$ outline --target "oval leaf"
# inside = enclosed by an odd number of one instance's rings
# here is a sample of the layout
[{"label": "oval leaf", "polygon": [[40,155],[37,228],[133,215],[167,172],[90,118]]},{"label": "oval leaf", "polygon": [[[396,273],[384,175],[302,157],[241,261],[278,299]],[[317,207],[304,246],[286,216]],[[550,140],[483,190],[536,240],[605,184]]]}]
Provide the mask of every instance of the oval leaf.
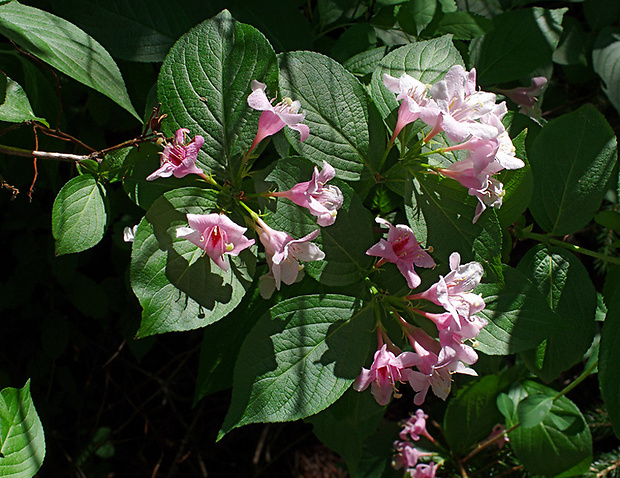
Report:
[{"label": "oval leaf", "polygon": [[279,87],[282,95],[301,101],[301,109],[306,113],[305,122],[310,127],[310,135],[303,143],[299,141],[299,134],[286,128],[285,133],[296,151],[320,166],[325,160],[336,169],[338,177],[345,180],[359,180],[365,164],[369,171],[373,171],[369,157],[369,144],[370,140],[368,98],[364,89],[360,82],[340,64],[329,58],[318,53],[305,51],[281,54],[279,57],[280,75]]},{"label": "oval leaf", "polygon": [[545,126],[535,140],[529,158],[534,178],[534,192],[529,209],[539,225],[545,230],[555,235],[565,235],[575,232],[585,226],[598,210],[617,160],[617,141],[614,132],[603,116],[594,106],[586,104],[574,112],[561,116]]},{"label": "oval leaf", "polygon": [[140,337],[172,331],[192,330],[216,322],[237,307],[252,282],[255,260],[253,253],[247,249],[237,257],[227,256],[231,266],[228,271],[223,271],[199,248],[187,240],[176,237],[176,227],[187,225],[186,213],[205,214],[219,211],[216,192],[195,188],[181,188],[169,192],[155,201],[138,227],[132,248],[131,277],[132,287],[143,309],[141,325],[136,337]]},{"label": "oval leaf", "polygon": [[71,23],[57,16],[30,6],[23,5],[16,1],[0,5],[0,32],[30,53],[72,78],[100,92],[114,101],[140,121],[142,121],[132,105],[119,69],[109,53],[92,37]]},{"label": "oval leaf", "polygon": [[6,388],[0,392],[0,476],[14,478],[28,478],[33,477],[42,465],[46,450],[43,428],[30,394],[30,381],[28,380],[22,389]]},{"label": "oval leaf", "polygon": [[[604,90],[610,101],[620,113],[620,28],[610,28],[608,27],[599,33],[596,39],[592,53],[592,57],[593,67],[595,71],[601,78],[605,84]],[[601,9],[602,13],[605,10]]]},{"label": "oval leaf", "polygon": [[65,184],[55,199],[52,212],[52,229],[53,235],[56,240],[55,251],[57,255],[80,252],[95,246],[102,238],[105,232],[107,220],[105,189],[99,185],[94,177],[90,175],[83,175],[72,179]]},{"label": "oval leaf", "polygon": [[334,403],[347,389],[359,374],[370,351],[374,316],[371,304],[361,304],[356,299],[340,295],[313,295],[298,297],[281,302],[261,317],[244,342],[235,368],[232,402],[218,438],[235,428],[249,423],[290,421],[314,415]]},{"label": "oval leaf", "polygon": [[532,394],[527,397],[518,404],[517,411],[518,419],[521,427],[528,428],[538,425],[548,416],[554,402],[554,398],[543,394]]},{"label": "oval leaf", "polygon": [[607,408],[616,436],[620,437],[620,382],[618,378],[620,374],[620,269],[616,268],[610,270],[606,279],[604,292],[608,311],[602,329],[599,356],[599,370],[598,375],[601,394]]},{"label": "oval leaf", "polygon": [[170,116],[163,124],[164,133],[171,136],[180,127],[190,129],[192,135],[201,134],[205,140],[198,156],[197,165],[220,177],[224,177],[233,156],[242,154],[247,150],[256,134],[259,114],[247,105],[247,97],[251,92],[251,80],[257,80],[267,84],[274,92],[277,73],[275,52],[263,35],[253,27],[235,21],[227,10],[217,16],[200,24],[179,39],[170,51],[162,66],[158,82],[158,93],[163,112]]},{"label": "oval leaf", "polygon": [[0,121],[19,123],[32,120],[40,121],[47,125],[47,121],[34,115],[30,102],[23,88],[16,82],[4,74],[0,72],[0,78],[5,87],[1,105],[0,106]]}]

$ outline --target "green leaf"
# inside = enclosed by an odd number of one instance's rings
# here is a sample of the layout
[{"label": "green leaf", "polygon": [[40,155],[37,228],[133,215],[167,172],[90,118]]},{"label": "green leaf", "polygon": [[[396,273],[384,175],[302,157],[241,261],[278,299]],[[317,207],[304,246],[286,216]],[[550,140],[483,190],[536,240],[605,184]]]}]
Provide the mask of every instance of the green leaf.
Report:
[{"label": "green leaf", "polygon": [[[168,0],[52,0],[55,11],[67,19],[75,23],[101,42],[114,57],[136,62],[162,62],[175,41],[195,24],[192,20],[202,18],[200,12],[190,11],[186,1],[172,5]],[[196,8],[196,1],[192,7]]]},{"label": "green leaf", "polygon": [[399,105],[396,100],[396,95],[385,88],[382,75],[387,74],[397,78],[406,73],[424,83],[432,84],[441,79],[450,68],[456,64],[463,65],[463,61],[458,51],[454,46],[450,34],[433,40],[416,42],[397,49],[385,56],[373,74],[371,84],[371,96],[381,115],[385,119],[392,114],[389,122],[392,130],[396,123],[396,111]]},{"label": "green leaf", "polygon": [[535,7],[509,11],[493,18],[494,29],[482,37],[475,38],[470,45],[470,53],[472,66],[476,67],[479,84],[485,85],[508,82],[527,76],[535,69],[551,62],[553,53],[558,44],[562,28],[561,24],[566,8],[551,10]]},{"label": "green leaf", "polygon": [[419,35],[422,30],[431,22],[437,8],[437,0],[418,0],[416,1],[409,1],[399,9],[397,16],[398,21],[403,30],[404,31],[415,36]]},{"label": "green leaf", "polygon": [[488,375],[468,384],[459,390],[455,397],[450,400],[446,409],[443,426],[445,437],[452,450],[459,454],[466,454],[474,444],[488,436],[495,424],[502,422],[502,416],[496,406],[496,401],[499,394],[510,385],[498,375]]},{"label": "green leaf", "polygon": [[243,344],[235,369],[232,402],[219,435],[219,439],[234,428],[251,423],[289,421],[307,417],[323,410],[340,398],[360,372],[370,352],[374,318],[373,309],[370,304],[361,304],[351,297],[327,294],[296,297],[279,303],[260,319]]},{"label": "green leaf", "polygon": [[620,234],[620,212],[613,210],[604,210],[606,211],[601,211],[595,215],[594,219],[597,223],[606,228]]},{"label": "green leaf", "polygon": [[620,372],[620,269],[616,268],[609,270],[605,283],[605,300],[609,308],[602,328],[599,355],[598,375],[601,394],[610,417],[616,436],[620,437],[620,382],[618,378]]},{"label": "green leaf", "polygon": [[583,8],[586,20],[591,29],[595,31],[600,30],[616,22],[620,17],[620,3],[614,0],[585,0],[584,3]]},{"label": "green leaf", "polygon": [[528,396],[517,405],[517,415],[521,427],[528,428],[539,425],[549,415],[554,402],[554,397],[543,394],[533,394]]},{"label": "green leaf", "polygon": [[107,223],[107,203],[105,190],[92,175],[86,174],[72,179],[65,184],[58,194],[54,202],[52,213],[52,232],[56,241],[55,250],[56,255],[60,255],[84,251],[98,244],[105,232]]},{"label": "green leaf", "polygon": [[476,293],[481,293],[484,298],[486,305],[485,309],[478,314],[488,320],[488,325],[483,328],[477,338],[478,345],[477,350],[489,355],[507,355],[524,351],[533,348],[562,327],[562,320],[549,306],[546,299],[528,278],[516,269],[505,266],[503,272],[505,284],[482,284],[476,289]]},{"label": "green leaf", "polygon": [[[576,476],[588,472],[592,457],[592,438],[588,427],[578,407],[565,397],[561,397],[554,401],[552,406],[546,417],[539,424],[528,428],[520,426],[509,433],[510,444],[519,459],[529,472],[533,474],[548,476],[558,476],[565,471],[572,470],[573,474],[561,476]],[[529,396],[545,396],[551,399],[558,393],[554,390],[533,382],[525,382],[523,385],[527,391]],[[559,429],[556,423],[567,423],[569,420],[572,424],[567,428]],[[518,419],[515,413],[513,421]]]},{"label": "green leaf", "polygon": [[496,405],[501,414],[508,420],[514,413],[516,409],[515,404],[510,396],[506,393],[500,393],[497,397],[496,401]]},{"label": "green leaf", "polygon": [[330,58],[314,52],[293,52],[279,55],[280,75],[279,87],[282,95],[301,101],[301,109],[306,113],[305,122],[310,127],[310,135],[303,143],[299,141],[299,134],[286,128],[285,133],[293,148],[301,155],[311,160],[320,167],[325,160],[336,169],[337,175],[340,179],[355,181],[359,180],[365,164],[367,170],[374,173],[369,151],[370,142],[368,98],[366,92],[360,82],[341,65]]},{"label": "green leaf", "polygon": [[163,113],[170,115],[163,123],[163,132],[171,137],[178,128],[188,128],[192,135],[201,134],[205,141],[198,155],[197,165],[221,179],[225,178],[233,157],[239,156],[248,149],[256,133],[260,113],[251,109],[247,104],[247,98],[251,91],[251,80],[257,80],[267,84],[272,95],[276,90],[277,65],[274,51],[263,35],[253,27],[235,21],[227,10],[217,16],[198,25],[178,40],[170,51],[161,68],[158,83],[158,93]]},{"label": "green leaf", "polygon": [[[221,211],[217,203],[217,195],[214,191],[197,188],[180,188],[166,193],[155,201],[138,227],[132,248],[131,275],[132,287],[143,309],[141,325],[136,337],[140,337],[172,331],[190,330],[206,326],[219,320],[237,307],[251,284],[255,263],[255,257],[252,251],[246,248],[238,257],[227,256],[231,266],[228,271],[224,271],[214,264],[204,252],[189,241],[176,237],[176,228],[187,224],[186,213],[203,214]],[[233,217],[234,222],[241,223],[241,219]]]},{"label": "green leaf", "polygon": [[[321,233],[316,242],[320,244],[325,256],[325,260],[306,263],[305,268],[309,275],[325,285],[342,286],[361,281],[374,260],[365,254],[366,250],[373,245],[372,219],[358,196],[346,183],[334,179],[328,183],[339,187],[343,193],[344,201],[334,224],[327,227],[319,227],[316,223],[316,217],[311,215],[309,211],[296,205],[288,199],[278,197],[274,213],[268,217],[268,223],[277,229],[286,231],[294,237],[302,237],[319,228]],[[301,158],[287,158],[277,162],[275,167],[265,180],[276,182],[278,191],[286,191],[299,182],[312,179],[313,165],[309,160]]]},{"label": "green leaf", "polygon": [[595,71],[601,78],[605,85],[604,90],[609,99],[619,113],[620,111],[620,28],[616,28],[608,27],[599,33],[595,41],[592,53],[592,65]]},{"label": "green leaf", "polygon": [[447,263],[451,253],[457,251],[461,254],[462,262],[475,260],[483,264],[486,271],[494,276],[502,273],[496,270],[501,252],[501,231],[496,217],[492,210],[485,211],[476,224],[472,223],[476,199],[468,195],[467,190],[455,181],[435,175],[423,174],[408,182],[409,191],[405,198],[405,209],[408,221],[418,240],[428,247],[433,247],[433,258],[438,262]]},{"label": "green leaf", "polygon": [[452,34],[455,40],[470,40],[483,35],[493,29],[493,23],[489,20],[479,15],[463,11],[453,12],[444,14],[438,23],[434,32],[435,35],[439,35]]},{"label": "green leaf", "polygon": [[32,120],[39,121],[49,126],[46,120],[35,116],[26,93],[19,84],[0,71],[0,80],[2,83],[3,97],[0,106],[0,121],[19,123]]},{"label": "green leaf", "polygon": [[343,65],[348,71],[357,76],[363,76],[372,73],[385,55],[386,50],[385,46],[382,46],[365,51],[354,56],[345,61]]},{"label": "green leaf", "polygon": [[522,356],[527,366],[544,381],[550,381],[579,361],[591,345],[595,332],[596,292],[585,267],[572,253],[560,248],[547,248],[542,245],[530,250],[523,258],[517,268],[520,272],[529,277],[546,299],[549,306],[561,319],[562,324],[552,335],[533,350],[524,352]]},{"label": "green leaf", "polygon": [[30,394],[30,380],[28,380],[22,389],[6,388],[0,392],[0,475],[9,478],[29,478],[34,476],[42,465],[46,450],[43,428]]},{"label": "green leaf", "polygon": [[307,421],[313,424],[315,434],[324,444],[344,458],[351,476],[356,476],[356,471],[363,454],[363,446],[367,437],[374,433],[380,423],[386,408],[378,405],[371,393],[361,393],[349,388],[341,398],[329,407],[321,412],[310,417]]},{"label": "green leaf", "polygon": [[565,235],[575,232],[585,226],[598,210],[617,160],[617,143],[615,134],[603,116],[594,106],[587,104],[573,112],[562,116],[548,123],[535,139],[529,158],[534,178],[534,192],[530,206],[530,210],[536,221],[544,230],[555,235]]},{"label": "green leaf", "polygon": [[92,37],[68,21],[42,10],[13,1],[0,6],[0,32],[25,50],[72,78],[107,96],[139,120],[139,116],[132,105],[119,69],[109,53]]}]

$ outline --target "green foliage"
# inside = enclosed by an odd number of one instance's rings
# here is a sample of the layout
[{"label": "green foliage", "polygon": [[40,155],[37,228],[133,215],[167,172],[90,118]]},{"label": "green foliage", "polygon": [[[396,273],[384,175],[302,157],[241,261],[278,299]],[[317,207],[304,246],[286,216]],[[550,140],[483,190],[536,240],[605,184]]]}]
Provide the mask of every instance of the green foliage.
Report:
[{"label": "green foliage", "polygon": [[0,474],[5,477],[18,478],[29,478],[34,476],[42,465],[46,450],[43,428],[30,394],[30,380],[28,380],[22,389],[6,388],[0,391]]}]

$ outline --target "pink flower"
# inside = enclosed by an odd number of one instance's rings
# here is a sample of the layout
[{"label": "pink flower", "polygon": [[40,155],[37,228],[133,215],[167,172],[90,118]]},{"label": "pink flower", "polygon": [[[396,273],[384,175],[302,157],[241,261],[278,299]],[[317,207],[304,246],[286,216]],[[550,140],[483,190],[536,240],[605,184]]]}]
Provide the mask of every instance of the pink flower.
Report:
[{"label": "pink flower", "polygon": [[422,452],[414,447],[409,443],[404,441],[400,442],[397,441],[393,444],[397,453],[393,459],[392,466],[396,469],[404,468],[406,470],[414,469],[418,463],[419,459],[424,456],[432,456],[432,453]]},{"label": "pink flower", "polygon": [[251,86],[253,91],[247,98],[248,105],[255,110],[262,111],[259,121],[258,132],[247,154],[251,153],[262,140],[267,137],[276,134],[285,126],[300,132],[301,136],[300,140],[303,141],[309,136],[309,127],[301,123],[305,117],[305,113],[298,113],[301,106],[300,101],[294,101],[289,98],[285,98],[274,106],[272,103],[275,99],[269,100],[265,93],[266,85],[253,79]]},{"label": "pink flower", "polygon": [[383,75],[384,84],[388,90],[397,95],[396,100],[402,101],[399,109],[397,123],[391,141],[399,134],[403,127],[419,118],[422,112],[426,117],[430,116],[434,118],[439,114],[437,107],[432,99],[426,96],[430,85],[426,85],[405,73],[399,78],[395,78],[387,74]]},{"label": "pink flower", "polygon": [[485,442],[494,441],[496,446],[501,450],[509,441],[509,439],[506,433],[506,429],[505,425],[501,424],[496,424],[493,429],[489,436],[486,438]]},{"label": "pink flower", "polygon": [[338,187],[331,185],[326,185],[327,182],[335,177],[335,171],[333,167],[324,161],[322,170],[319,174],[318,168],[315,165],[313,175],[310,181],[299,183],[288,191],[271,193],[271,196],[283,197],[287,198],[296,204],[302,207],[308,208],[313,215],[318,217],[317,224],[324,227],[333,224],[336,218],[338,209],[343,205],[343,197],[342,193]]},{"label": "pink flower", "polygon": [[403,441],[410,437],[414,441],[419,441],[420,436],[424,436],[433,442],[435,441],[426,429],[426,421],[429,417],[419,408],[403,425],[403,429],[400,431],[399,436]]},{"label": "pink flower", "polygon": [[[297,279],[299,274],[303,268],[298,261],[314,261],[324,259],[325,255],[316,244],[309,242],[317,237],[319,233],[318,229],[300,239],[295,240],[294,238],[285,232],[275,230],[270,227],[262,220],[258,218],[256,228],[261,242],[265,248],[266,259],[275,283],[275,288],[279,290],[282,281],[288,285],[293,284]],[[265,285],[265,292],[267,291],[266,284]]]},{"label": "pink flower", "polygon": [[176,133],[172,144],[168,143],[161,154],[160,161],[160,168],[146,178],[147,181],[152,181],[161,177],[169,177],[173,175],[177,178],[181,178],[189,174],[193,174],[204,175],[203,170],[195,166],[198,153],[204,142],[204,138],[200,135],[196,135],[189,143],[185,144],[185,135],[190,133],[189,129],[184,128],[180,128]]},{"label": "pink flower", "polygon": [[438,465],[432,462],[428,464],[418,464],[415,469],[409,470],[410,478],[435,478]]},{"label": "pink flower", "polygon": [[397,356],[392,352],[387,349],[387,344],[383,344],[380,349],[376,351],[373,362],[370,369],[362,368],[362,371],[353,384],[354,389],[361,392],[371,385],[371,392],[379,405],[387,405],[391,398],[392,394],[396,389],[396,383],[407,381],[405,370],[415,365],[419,362],[419,357],[415,354],[411,352],[402,352]]},{"label": "pink flower", "polygon": [[473,68],[469,73],[461,65],[454,65],[446,74],[443,80],[439,81],[432,86],[430,94],[440,110],[434,125],[430,122],[431,118],[421,118],[433,127],[433,131],[427,136],[427,140],[441,130],[445,131],[449,139],[456,142],[460,142],[471,136],[485,139],[489,139],[497,136],[498,132],[495,127],[477,121],[495,108],[495,94],[476,90],[476,72]]},{"label": "pink flower", "polygon": [[248,239],[243,235],[247,229],[238,225],[223,214],[212,213],[207,215],[197,214],[187,214],[189,227],[181,227],[177,229],[177,237],[186,239],[201,248],[222,270],[227,271],[229,268],[229,264],[224,258],[225,254],[236,256],[242,251],[255,243],[254,239]]},{"label": "pink flower", "polygon": [[461,317],[468,317],[483,310],[485,306],[482,296],[470,292],[479,284],[485,270],[480,263],[473,261],[460,266],[460,255],[457,251],[450,254],[449,262],[451,271],[444,277],[440,276],[439,281],[426,291],[408,296],[408,300],[425,299],[442,306],[457,320]]},{"label": "pink flower", "polygon": [[544,90],[548,82],[547,77],[536,77],[532,78],[530,87],[519,87],[511,89],[498,89],[497,91],[503,94],[509,98],[520,107],[519,112],[526,115],[539,118],[540,116],[540,109],[537,104],[538,98],[537,98]]},{"label": "pink flower", "polygon": [[123,238],[124,242],[128,242],[133,243],[138,226],[139,225],[135,225],[132,227],[125,227],[123,231]]},{"label": "pink flower", "polygon": [[394,226],[387,221],[381,218],[375,218],[377,223],[385,225],[389,227],[387,240],[383,239],[366,251],[367,255],[382,257],[377,266],[387,262],[394,263],[405,278],[409,288],[413,289],[420,285],[421,279],[415,271],[414,265],[426,268],[431,268],[435,266],[435,262],[427,252],[421,248],[411,228],[405,225],[400,225]]}]

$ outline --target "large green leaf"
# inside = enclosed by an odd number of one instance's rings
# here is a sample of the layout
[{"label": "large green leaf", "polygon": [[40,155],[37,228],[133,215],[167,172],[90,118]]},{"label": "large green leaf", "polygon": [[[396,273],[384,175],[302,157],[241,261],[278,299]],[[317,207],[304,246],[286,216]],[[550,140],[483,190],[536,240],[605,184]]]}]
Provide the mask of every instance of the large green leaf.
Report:
[{"label": "large green leaf", "polygon": [[60,191],[55,199],[52,211],[52,232],[56,242],[55,251],[57,255],[80,252],[96,245],[104,235],[107,223],[107,204],[104,188],[98,184],[95,178],[88,174],[73,178],[67,182]]},{"label": "large green leaf", "polygon": [[359,180],[365,164],[369,172],[374,172],[369,152],[370,142],[368,97],[363,87],[358,80],[341,65],[330,58],[314,52],[305,52],[282,53],[279,57],[280,75],[279,87],[282,95],[300,101],[302,110],[306,113],[305,122],[310,127],[310,135],[303,143],[299,141],[299,134],[286,128],[285,132],[290,142],[299,154],[311,160],[320,166],[325,160],[336,169],[338,177],[345,180]]},{"label": "large green leaf", "polygon": [[613,425],[616,436],[620,436],[620,382],[618,378],[620,374],[620,269],[616,267],[609,270],[605,283],[604,294],[607,307],[607,313],[601,334],[598,371],[599,384],[602,397],[605,403]]},{"label": "large green leaf", "polygon": [[596,292],[585,267],[572,253],[560,248],[548,248],[542,245],[530,250],[519,263],[517,269],[532,281],[545,298],[549,307],[560,317],[562,325],[555,330],[550,337],[535,348],[522,354],[527,366],[543,380],[550,381],[579,361],[590,346],[595,332]]},{"label": "large green leaf", "polygon": [[562,30],[561,22],[566,9],[550,10],[536,7],[510,11],[497,16],[493,20],[494,29],[482,37],[474,39],[470,46],[471,64],[476,68],[480,85],[487,85],[512,81],[528,75],[538,67],[551,62],[553,53],[559,41]]},{"label": "large green leaf", "polygon": [[235,368],[232,402],[220,432],[220,437],[234,428],[251,423],[289,421],[307,417],[323,410],[336,401],[346,390],[359,374],[370,351],[374,318],[373,307],[346,296],[329,294],[296,297],[279,303],[260,319],[243,344]]},{"label": "large green leaf", "polygon": [[620,112],[620,28],[613,28],[609,27],[601,31],[597,37],[592,52],[592,61],[594,70],[601,78],[605,85],[604,90],[616,110]]},{"label": "large green leaf", "polygon": [[550,122],[535,139],[529,158],[534,178],[534,192],[529,209],[539,225],[545,230],[555,235],[564,235],[572,233],[585,226],[598,210],[617,160],[617,141],[614,132],[603,116],[594,106],[587,104],[573,112],[562,116]]},{"label": "large green leaf", "polygon": [[170,51],[162,66],[158,82],[158,93],[163,112],[169,115],[163,126],[163,131],[170,136],[179,128],[188,128],[193,135],[200,134],[206,139],[198,155],[197,165],[220,177],[225,177],[233,156],[240,155],[248,149],[256,133],[260,113],[251,109],[247,104],[247,97],[251,92],[251,81],[257,80],[267,84],[272,94],[276,91],[275,84],[277,73],[276,57],[272,47],[261,33],[253,27],[235,21],[227,10],[200,24],[179,39]]},{"label": "large green leaf", "polygon": [[[224,271],[214,264],[204,252],[189,241],[176,237],[176,229],[187,224],[186,213],[203,214],[221,211],[217,203],[217,194],[213,191],[196,188],[181,188],[166,193],[154,202],[137,229],[132,251],[131,274],[132,287],[143,308],[142,321],[137,336],[142,337],[166,332],[196,329],[218,321],[232,311],[240,302],[251,284],[254,271],[255,256],[248,248],[237,257],[229,256],[230,266],[229,271]],[[241,221],[233,216],[236,223]]]},{"label": "large green leaf", "polygon": [[[579,476],[588,472],[592,457],[592,438],[588,427],[578,407],[566,397],[556,399],[540,424],[529,427],[519,426],[509,433],[510,445],[521,462],[530,473],[546,476]],[[557,391],[536,383],[527,381],[523,385],[529,396],[546,397],[553,399],[557,395]],[[511,426],[518,421],[517,411],[514,411],[512,419],[507,421],[507,426]]]},{"label": "large green leaf", "polygon": [[[316,242],[320,244],[325,256],[324,260],[307,263],[305,267],[309,274],[323,284],[336,286],[351,284],[362,280],[373,259],[364,253],[373,244],[372,219],[359,198],[347,184],[335,179],[329,183],[340,187],[345,199],[333,225],[320,228],[321,233]],[[286,231],[295,237],[302,237],[317,229],[316,218],[307,210],[296,205],[287,199],[278,198],[274,213],[267,219],[275,228]],[[266,180],[276,182],[279,191],[286,191],[301,181],[309,181],[312,176],[313,164],[308,160],[301,158],[287,158],[277,162],[275,167]]]},{"label": "large green leaf", "polygon": [[21,389],[11,388],[5,388],[0,393],[0,476],[8,478],[29,478],[34,476],[42,465],[46,450],[43,428],[30,394],[30,380]]},{"label": "large green leaf", "polygon": [[42,10],[12,1],[11,2],[0,5],[0,33],[4,35],[38,58],[44,61],[65,74],[107,96],[126,110],[139,120],[139,116],[132,105],[119,69],[109,53],[92,37],[68,21]]},{"label": "large green leaf", "polygon": [[31,120],[37,120],[47,124],[44,119],[38,118],[34,114],[28,98],[21,85],[5,75],[4,73],[0,72],[0,80],[3,86],[2,95],[2,100],[0,104],[0,121],[19,123]]},{"label": "large green leaf", "polygon": [[478,314],[488,319],[488,325],[481,330],[477,338],[478,344],[477,349],[488,355],[507,355],[524,351],[537,346],[546,338],[562,327],[562,320],[549,306],[545,298],[531,281],[518,270],[505,266],[503,273],[505,280],[504,284],[482,284],[475,290],[483,295],[486,305],[485,309]]},{"label": "large green leaf", "polygon": [[433,247],[433,256],[437,262],[447,263],[451,252],[460,252],[463,262],[474,260],[482,263],[488,273],[498,276],[502,271],[497,269],[500,255],[501,231],[496,216],[492,210],[485,211],[474,225],[472,221],[477,200],[467,194],[467,190],[455,181],[432,174],[423,174],[407,182],[408,192],[405,197],[405,208],[408,220],[418,240],[428,247]]},{"label": "large green leaf", "polygon": [[463,61],[458,51],[454,46],[450,34],[436,39],[413,43],[394,50],[383,58],[373,74],[371,84],[371,96],[380,113],[384,119],[393,113],[390,123],[393,129],[396,123],[396,116],[395,111],[398,107],[395,94],[386,89],[383,83],[383,75],[388,74],[397,78],[406,73],[424,83],[432,84],[441,79],[450,68],[456,64],[463,65]]}]

